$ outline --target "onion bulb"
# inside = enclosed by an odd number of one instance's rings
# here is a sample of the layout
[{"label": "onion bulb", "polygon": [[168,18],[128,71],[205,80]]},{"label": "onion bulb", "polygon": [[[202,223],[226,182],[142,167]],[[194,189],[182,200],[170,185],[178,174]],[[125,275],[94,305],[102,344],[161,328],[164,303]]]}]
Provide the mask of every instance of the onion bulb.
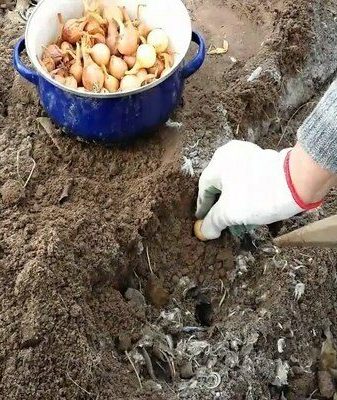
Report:
[{"label": "onion bulb", "polygon": [[104,88],[108,90],[108,92],[113,93],[117,91],[119,87],[119,80],[117,79],[113,76],[109,74],[108,73],[105,66],[102,67],[104,74],[105,77],[104,82]]},{"label": "onion bulb", "polygon": [[78,85],[76,80],[73,76],[69,76],[65,78],[64,85],[70,88],[76,89]]},{"label": "onion bulb", "polygon": [[132,69],[131,70],[126,72],[127,75],[133,74],[137,73],[139,69],[144,68],[152,68],[156,61],[156,52],[153,46],[148,44],[142,44],[138,47],[136,55],[136,62]]},{"label": "onion bulb", "polygon": [[83,39],[82,41],[82,53],[84,61],[84,66],[83,70],[82,79],[83,85],[87,90],[92,91],[97,93],[100,92],[103,87],[104,81],[104,74],[101,68],[95,63],[93,61],[89,54],[90,49],[88,49],[87,45]]},{"label": "onion bulb", "polygon": [[90,37],[93,41],[95,44],[100,43],[101,43],[105,44],[106,42],[105,36],[104,35],[100,33],[97,33],[93,35],[90,35]]},{"label": "onion bulb", "polygon": [[132,75],[127,75],[121,80],[120,85],[120,91],[124,91],[136,89],[140,87],[141,87],[144,82],[150,81],[155,79],[155,75],[151,74],[145,74],[147,75],[142,74],[142,76]]},{"label": "onion bulb", "polygon": [[171,68],[173,64],[173,58],[170,54],[166,53],[163,53],[159,56],[164,59],[164,63],[165,67],[162,72],[161,71],[160,77],[163,77],[167,75],[171,70]]},{"label": "onion bulb", "polygon": [[109,63],[110,59],[110,51],[109,47],[105,44],[101,43],[97,43],[91,48],[90,53],[91,56],[93,60],[97,65],[101,66],[106,65]]},{"label": "onion bulb", "polygon": [[114,20],[123,22],[124,17],[123,14],[123,13],[120,7],[111,4],[109,5],[104,6],[103,11],[103,18],[107,20],[109,22]]},{"label": "onion bulb", "polygon": [[102,35],[106,34],[105,33],[104,30],[100,25],[96,19],[90,18],[85,27],[85,31],[92,35],[94,35],[98,33]]},{"label": "onion bulb", "polygon": [[47,58],[49,57],[53,59],[55,63],[57,63],[61,61],[63,57],[64,54],[60,48],[55,44],[49,44],[44,50],[42,57],[42,59]]},{"label": "onion bulb", "polygon": [[145,23],[142,22],[138,25],[138,29],[137,27],[140,36],[146,38],[147,38],[147,37],[151,30]]},{"label": "onion bulb", "polygon": [[54,70],[55,68],[55,63],[52,57],[46,57],[41,60],[41,64],[47,72],[50,72]]},{"label": "onion bulb", "polygon": [[154,29],[148,34],[147,39],[147,43],[153,46],[155,49],[157,53],[162,53],[166,51],[168,47],[169,41],[167,34],[161,29],[157,28],[158,29]]},{"label": "onion bulb", "polygon": [[82,18],[78,19],[71,19],[65,22],[62,32],[62,40],[68,42],[72,44],[76,44],[81,38],[84,32],[84,28],[87,23],[87,19],[85,18]]},{"label": "onion bulb", "polygon": [[155,77],[161,76],[162,73],[165,67],[164,62],[159,58],[157,58],[156,62],[153,67],[149,68],[148,71],[150,74],[154,74],[157,76]]},{"label": "onion bulb", "polygon": [[83,68],[81,58],[81,49],[79,43],[77,43],[76,46],[76,55],[74,64],[72,64],[69,70],[70,74],[75,78],[78,84],[82,81]]},{"label": "onion bulb", "polygon": [[54,81],[55,79],[58,83],[63,84],[65,83],[65,78],[62,76],[57,74],[55,75],[54,76]]},{"label": "onion bulb", "polygon": [[136,60],[136,56],[135,55],[133,56],[124,56],[123,58],[129,68],[132,68],[135,64]]},{"label": "onion bulb", "polygon": [[117,46],[118,51],[123,55],[134,55],[137,49],[139,36],[137,29],[133,25],[126,11],[124,6],[123,10],[126,21],[124,26],[121,20],[116,20],[119,26],[120,31],[119,38]]},{"label": "onion bulb", "polygon": [[137,29],[140,37],[142,37],[146,39],[147,36],[151,30],[145,23],[140,21],[140,12],[141,8],[147,6],[144,4],[139,4],[137,8],[137,18],[133,22],[134,25]]},{"label": "onion bulb", "polygon": [[95,92],[100,92],[103,86],[104,82],[104,75],[102,71],[98,65],[92,62],[85,66],[83,70],[82,81],[85,88],[90,91]]},{"label": "onion bulb", "polygon": [[117,52],[117,44],[118,32],[117,25],[115,21],[109,21],[108,28],[107,37],[105,41],[107,46],[109,47],[111,54],[116,54]]},{"label": "onion bulb", "polygon": [[140,68],[136,75],[141,81],[145,80],[148,75],[148,73],[146,69],[142,68],[141,70]]},{"label": "onion bulb", "polygon": [[141,87],[142,81],[135,75],[127,75],[123,77],[120,83],[120,91],[125,91],[135,89]]},{"label": "onion bulb", "polygon": [[60,46],[61,51],[64,53],[68,52],[68,51],[72,52],[74,50],[72,45],[69,42],[63,41]]},{"label": "onion bulb", "polygon": [[125,74],[127,72],[128,68],[127,63],[122,59],[116,56],[112,56],[109,63],[109,71],[111,75],[120,80]]},{"label": "onion bulb", "polygon": [[99,14],[101,10],[100,3],[98,0],[81,0],[83,1],[84,9],[84,15]]}]

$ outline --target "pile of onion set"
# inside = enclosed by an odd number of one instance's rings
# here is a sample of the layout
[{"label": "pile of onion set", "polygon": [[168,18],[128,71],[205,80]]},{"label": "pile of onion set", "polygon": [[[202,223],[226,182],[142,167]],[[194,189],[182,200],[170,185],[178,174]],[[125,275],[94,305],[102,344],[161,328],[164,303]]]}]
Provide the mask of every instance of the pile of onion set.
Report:
[{"label": "pile of onion set", "polygon": [[125,7],[120,7],[113,4],[101,6],[98,0],[83,0],[84,6],[84,12],[82,17],[64,21],[62,15],[58,13],[59,34],[55,42],[43,48],[42,56],[40,61],[42,66],[56,81],[65,86],[83,92],[104,93],[108,94],[118,92],[133,90],[161,78],[169,73],[174,63],[174,56],[169,47],[169,40],[167,34],[160,28],[150,29],[140,18],[141,5],[138,6],[137,17],[132,20]]}]

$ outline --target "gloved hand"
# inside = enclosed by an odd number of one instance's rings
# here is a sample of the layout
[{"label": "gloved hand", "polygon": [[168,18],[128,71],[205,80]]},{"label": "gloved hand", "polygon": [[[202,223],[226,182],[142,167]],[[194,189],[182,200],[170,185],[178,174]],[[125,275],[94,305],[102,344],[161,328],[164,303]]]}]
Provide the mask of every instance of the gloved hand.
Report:
[{"label": "gloved hand", "polygon": [[[268,224],[291,217],[305,210],[317,207],[319,203],[304,204],[297,194],[291,179],[289,169],[289,156],[291,149],[286,149],[279,152],[272,150],[264,150],[252,143],[241,141],[232,141],[216,150],[209,164],[203,172],[200,178],[196,217],[201,221],[196,222],[195,230],[196,236],[202,240],[208,240],[218,238],[226,227],[238,225],[259,225]],[[218,195],[220,195],[219,200],[215,203]]]}]

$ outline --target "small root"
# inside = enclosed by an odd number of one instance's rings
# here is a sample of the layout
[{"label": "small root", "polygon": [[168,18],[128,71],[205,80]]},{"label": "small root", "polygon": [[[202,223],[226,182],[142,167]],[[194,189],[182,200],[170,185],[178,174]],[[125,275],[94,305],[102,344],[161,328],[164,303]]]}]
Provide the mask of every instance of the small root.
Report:
[{"label": "small root", "polygon": [[20,173],[20,155],[23,150],[24,149],[21,149],[17,151],[16,161],[17,175],[19,180],[22,184],[23,188],[26,188],[33,174],[36,167],[36,163],[34,159],[31,156],[30,158],[32,161],[32,167],[27,179],[24,181]]},{"label": "small root", "polygon": [[148,264],[151,274],[154,275],[154,272],[152,268],[150,259],[149,254],[148,246],[146,246],[146,252]]},{"label": "small root", "polygon": [[218,308],[220,309],[227,295],[227,290],[225,290],[223,295],[219,303],[219,304]]},{"label": "small root", "polygon": [[91,397],[94,395],[81,386],[74,380],[73,380],[68,371],[68,366],[67,364],[67,369],[66,374],[69,380],[74,384],[81,390]]},{"label": "small root", "polygon": [[145,359],[145,363],[147,368],[147,370],[152,380],[156,381],[156,376],[155,376],[153,367],[151,359],[145,347],[142,347],[142,351],[144,359]]},{"label": "small root", "polygon": [[176,374],[175,366],[173,361],[164,351],[160,351],[163,356],[168,364],[169,365],[170,373],[172,381],[174,381]]},{"label": "small root", "polygon": [[126,351],[125,350],[125,354],[133,369],[136,375],[139,385],[140,389],[144,389],[143,388],[142,384],[141,379],[135,366],[128,352]]},{"label": "small root", "polygon": [[52,133],[53,127],[52,123],[49,118],[45,117],[36,118],[39,125],[43,130],[49,137],[54,145],[57,149],[60,155],[63,156],[63,151],[57,140],[54,138]]}]

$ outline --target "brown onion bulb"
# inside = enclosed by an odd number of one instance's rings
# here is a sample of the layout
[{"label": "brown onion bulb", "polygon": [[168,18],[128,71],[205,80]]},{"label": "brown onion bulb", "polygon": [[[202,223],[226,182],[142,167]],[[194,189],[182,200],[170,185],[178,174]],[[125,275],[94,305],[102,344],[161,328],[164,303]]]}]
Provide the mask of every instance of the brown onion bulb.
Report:
[{"label": "brown onion bulb", "polygon": [[153,67],[148,68],[148,72],[151,74],[155,74],[157,77],[161,75],[165,67],[164,62],[158,58],[157,58],[156,62]]},{"label": "brown onion bulb", "polygon": [[123,58],[129,68],[132,68],[135,64],[136,60],[136,56],[134,55],[132,56],[124,56]]},{"label": "brown onion bulb", "polygon": [[75,78],[78,84],[81,83],[82,79],[83,69],[81,58],[81,49],[79,43],[77,43],[76,46],[76,56],[74,64],[72,65],[71,66],[69,70],[70,74]]},{"label": "brown onion bulb", "polygon": [[71,19],[66,22],[65,22],[62,33],[62,40],[68,42],[72,44],[76,44],[81,38],[84,32],[84,28],[87,23],[87,21],[84,17],[80,19]]},{"label": "brown onion bulb", "polygon": [[47,72],[50,72],[54,70],[55,68],[55,63],[52,57],[46,57],[41,60],[41,64]]},{"label": "brown onion bulb", "polygon": [[104,88],[108,90],[108,92],[112,93],[116,92],[119,88],[120,83],[118,82],[120,81],[108,73],[105,66],[102,67],[105,77],[104,84]]},{"label": "brown onion bulb", "polygon": [[111,54],[115,55],[117,52],[117,44],[118,32],[117,25],[115,21],[110,21],[108,25],[108,31],[106,41],[106,45],[109,47]]},{"label": "brown onion bulb", "polygon": [[94,44],[100,43],[105,44],[106,42],[105,36],[99,33],[97,33],[95,34],[90,36],[91,39],[93,39]]},{"label": "brown onion bulb", "polygon": [[100,66],[108,64],[110,60],[110,56],[111,56],[109,47],[105,44],[101,43],[97,43],[91,48],[90,53],[91,56],[93,60],[96,64]]},{"label": "brown onion bulb", "polygon": [[110,60],[108,68],[111,75],[120,80],[125,74],[125,73],[128,69],[128,67],[125,61],[122,59],[116,56],[112,56]]},{"label": "brown onion bulb", "polygon": [[131,21],[126,12],[125,6],[123,9],[125,16],[126,20],[125,25],[120,21],[116,20],[119,26],[120,31],[119,38],[117,46],[118,51],[123,55],[134,55],[138,47],[138,43],[139,35],[137,29],[133,25]]},{"label": "brown onion bulb", "polygon": [[165,68],[164,69],[160,75],[160,77],[164,77],[165,76],[171,71],[171,67],[173,66],[173,61],[174,63],[173,57],[171,54],[165,53],[160,54],[160,56],[164,61]]},{"label": "brown onion bulb", "polygon": [[69,42],[63,41],[60,46],[61,51],[64,53],[68,52],[68,51],[72,52],[74,49],[73,47]]},{"label": "brown onion bulb", "polygon": [[97,64],[93,63],[90,64],[84,67],[82,77],[83,86],[88,90],[94,92],[99,93],[103,87],[104,83],[104,74],[103,72]]},{"label": "brown onion bulb", "polygon": [[81,47],[84,64],[83,72],[82,77],[82,81],[83,85],[87,90],[99,93],[103,87],[104,81],[104,74],[101,68],[95,63],[93,61],[89,54],[90,50],[88,43],[88,38],[84,37],[82,39],[82,43]]},{"label": "brown onion bulb", "polygon": [[146,24],[141,22],[138,27],[137,30],[138,28],[139,36],[142,37],[147,38],[147,37],[151,30]]},{"label": "brown onion bulb", "polygon": [[110,4],[112,5],[108,5],[103,8],[103,18],[110,22],[110,21],[114,20],[123,22],[124,17],[121,8],[117,6]]},{"label": "brown onion bulb", "polygon": [[87,32],[92,35],[94,35],[98,33],[102,35],[105,35],[104,29],[103,29],[97,21],[98,20],[92,19],[90,20],[89,20],[84,29]]},{"label": "brown onion bulb", "polygon": [[49,44],[44,50],[42,57],[43,59],[47,57],[49,57],[53,59],[55,63],[57,63],[61,61],[63,56],[63,53],[61,49],[55,44]]}]

